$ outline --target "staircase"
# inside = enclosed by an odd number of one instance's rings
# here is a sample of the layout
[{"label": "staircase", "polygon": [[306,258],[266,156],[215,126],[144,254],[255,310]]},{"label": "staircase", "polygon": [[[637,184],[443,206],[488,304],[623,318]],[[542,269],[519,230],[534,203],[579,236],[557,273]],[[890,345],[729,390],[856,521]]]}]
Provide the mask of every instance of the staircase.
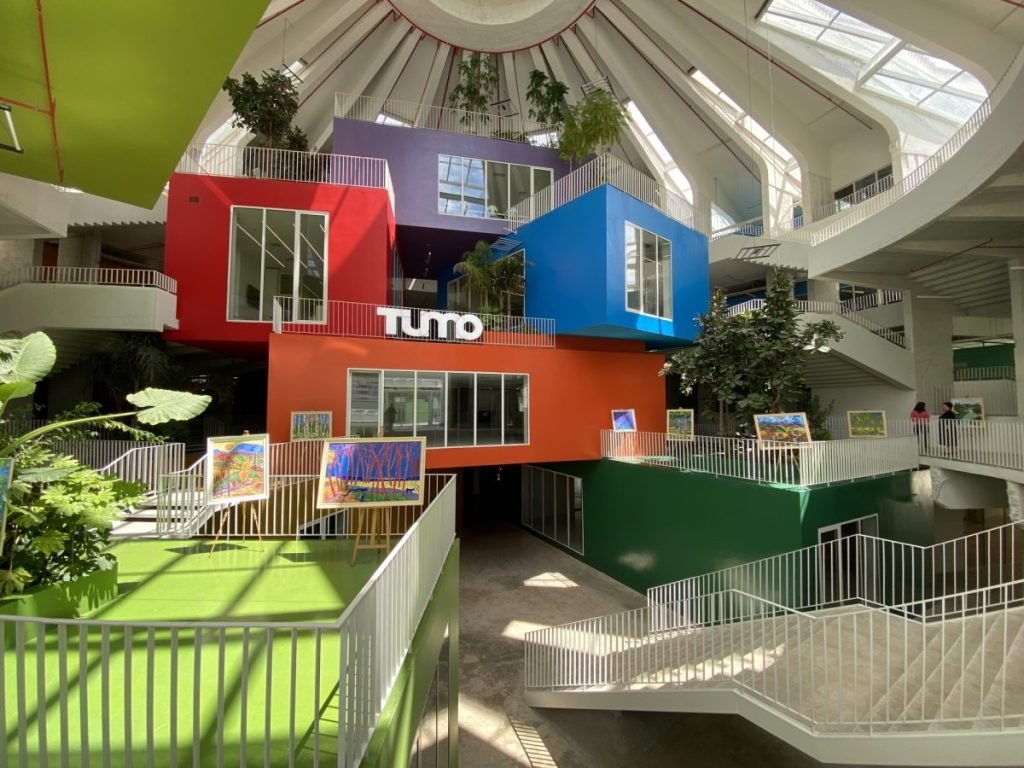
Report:
[{"label": "staircase", "polygon": [[[1024,532],[1011,525],[931,547],[915,547],[873,537],[857,536],[651,589],[646,608],[535,631],[526,636],[526,701],[533,707],[739,713],[823,762],[893,765],[1020,765],[1024,749],[1024,579],[1019,558]],[[946,556],[970,555],[968,569],[946,572]]]}]

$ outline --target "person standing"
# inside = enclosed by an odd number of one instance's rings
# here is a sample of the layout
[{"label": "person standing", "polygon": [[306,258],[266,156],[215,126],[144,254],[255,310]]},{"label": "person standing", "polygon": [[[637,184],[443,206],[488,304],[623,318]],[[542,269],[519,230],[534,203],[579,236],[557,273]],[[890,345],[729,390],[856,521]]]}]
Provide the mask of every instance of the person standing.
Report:
[{"label": "person standing", "polygon": [[956,443],[956,425],[953,423],[957,418],[952,402],[948,401],[943,403],[944,411],[939,417],[939,439],[940,445],[949,450],[954,450]]},{"label": "person standing", "polygon": [[926,453],[928,448],[928,427],[930,419],[930,415],[927,410],[925,402],[919,401],[914,407],[910,415],[913,431],[917,439],[920,453]]}]

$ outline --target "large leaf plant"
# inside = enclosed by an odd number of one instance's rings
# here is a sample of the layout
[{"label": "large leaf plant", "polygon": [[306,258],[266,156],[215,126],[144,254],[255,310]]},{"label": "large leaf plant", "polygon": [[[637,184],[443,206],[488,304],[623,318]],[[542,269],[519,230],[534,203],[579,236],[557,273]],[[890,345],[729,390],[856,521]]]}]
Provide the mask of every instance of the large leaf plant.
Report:
[{"label": "large leaf plant", "polygon": [[[94,414],[89,407],[79,409],[68,418],[60,419],[16,437],[0,436],[0,459],[13,459],[13,470],[5,498],[0,500],[0,597],[33,587],[72,581],[112,565],[113,560],[107,552],[111,523],[120,511],[139,502],[143,488],[100,473],[52,449],[52,440],[65,438],[91,426],[119,429],[138,437],[141,431],[125,421],[132,419],[146,426],[195,417],[208,407],[210,397],[148,387],[125,398],[135,408],[107,415]],[[19,339],[0,339],[0,419],[13,400],[32,396],[38,383],[50,373],[56,359],[56,349],[45,333],[34,333]]]}]

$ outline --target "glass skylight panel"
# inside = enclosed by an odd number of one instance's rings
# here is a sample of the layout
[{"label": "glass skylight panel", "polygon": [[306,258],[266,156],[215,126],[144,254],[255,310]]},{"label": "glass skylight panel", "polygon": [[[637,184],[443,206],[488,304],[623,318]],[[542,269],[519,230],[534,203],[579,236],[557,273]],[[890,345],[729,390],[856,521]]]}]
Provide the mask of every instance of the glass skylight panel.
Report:
[{"label": "glass skylight panel", "polygon": [[828,29],[823,32],[818,41],[831,47],[854,56],[859,59],[867,59],[872,57],[880,51],[886,44],[885,42],[832,29]]},{"label": "glass skylight panel", "polygon": [[934,93],[934,89],[883,75],[879,74],[869,79],[865,84],[866,88],[888,95],[894,96],[901,100],[908,101],[915,105]]},{"label": "glass skylight panel", "polygon": [[968,96],[976,97],[979,103],[987,98],[988,95],[984,86],[979,80],[972,75],[966,72],[962,72],[948,84],[947,90],[955,91]]},{"label": "glass skylight panel", "polygon": [[674,167],[667,171],[667,174],[685,200],[691,204],[693,203],[693,195],[692,188],[689,181],[678,167]]},{"label": "glass skylight panel", "polygon": [[[659,172],[679,194],[683,195],[686,200],[692,204],[693,200],[692,190],[688,181],[679,169],[670,153],[637,106],[634,101],[630,100],[625,103],[631,129],[645,150],[650,162],[659,166]],[[679,177],[682,177],[684,184],[679,182]]]},{"label": "glass skylight panel", "polygon": [[966,122],[977,109],[979,102],[972,101],[946,92],[939,91],[923,101],[921,106],[950,117],[959,123]]}]

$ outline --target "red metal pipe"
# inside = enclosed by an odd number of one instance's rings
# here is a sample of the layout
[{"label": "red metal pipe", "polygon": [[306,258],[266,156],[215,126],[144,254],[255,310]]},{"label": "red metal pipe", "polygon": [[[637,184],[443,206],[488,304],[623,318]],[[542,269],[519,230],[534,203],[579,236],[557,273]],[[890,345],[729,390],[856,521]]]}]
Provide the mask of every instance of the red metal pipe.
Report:
[{"label": "red metal pipe", "polygon": [[64,171],[62,163],[55,120],[56,106],[53,96],[45,39],[45,34],[42,4],[42,0],[36,0],[39,37],[44,72],[45,84],[49,106],[49,112],[52,141],[59,180],[63,186],[64,178]]}]

